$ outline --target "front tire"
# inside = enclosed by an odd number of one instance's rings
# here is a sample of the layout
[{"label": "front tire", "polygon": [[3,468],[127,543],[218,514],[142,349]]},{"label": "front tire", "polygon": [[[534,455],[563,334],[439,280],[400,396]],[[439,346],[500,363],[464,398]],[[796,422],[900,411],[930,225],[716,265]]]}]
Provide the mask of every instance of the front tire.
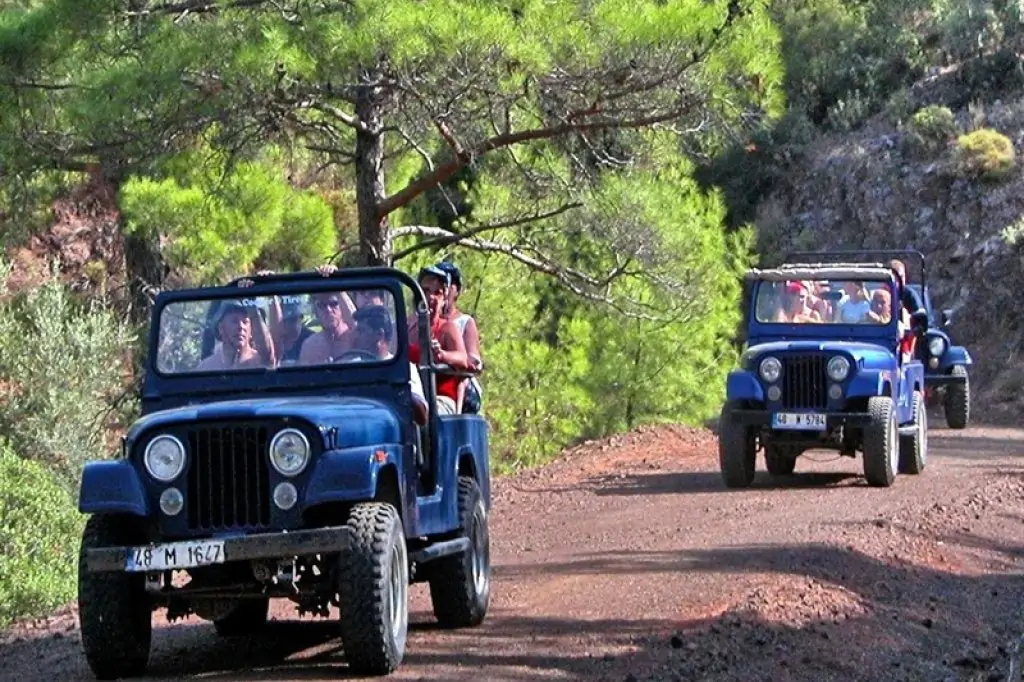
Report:
[{"label": "front tire", "polygon": [[487,514],[481,492],[475,480],[467,477],[460,477],[458,495],[460,526],[470,541],[470,547],[466,552],[437,559],[429,569],[429,587],[434,613],[440,625],[446,628],[469,627],[479,625],[485,617],[489,604],[491,576]]},{"label": "front tire", "polygon": [[355,534],[352,550],[341,555],[339,568],[340,626],[342,644],[350,669],[359,675],[388,675],[398,668],[404,656],[409,620],[408,595],[408,557],[402,521],[395,507],[386,503],[361,503],[352,508],[347,524]]},{"label": "front tire", "polygon": [[919,474],[924,470],[927,460],[928,437],[927,432],[927,413],[924,396],[920,391],[914,391],[912,402],[915,429],[913,436],[901,436],[900,441],[899,474]]},{"label": "front tire", "polygon": [[871,486],[888,487],[892,485],[897,475],[899,452],[899,441],[894,402],[889,396],[877,396],[869,399],[868,410],[872,421],[864,428],[863,441],[863,464],[865,477]]},{"label": "front tire", "polygon": [[730,488],[743,488],[751,485],[755,476],[756,451],[750,429],[739,423],[732,415],[734,404],[727,401],[722,408],[718,431],[720,471],[725,485]]},{"label": "front tire", "polygon": [[947,426],[952,429],[964,429],[968,424],[970,412],[970,394],[969,377],[965,366],[957,365],[952,368],[951,374],[956,377],[963,377],[963,383],[954,383],[947,386],[944,404],[944,408]]},{"label": "front tire", "polygon": [[110,515],[94,515],[88,519],[81,539],[78,573],[78,599],[79,619],[83,648],[88,665],[97,679],[106,680],[140,676],[145,673],[148,663],[152,635],[151,602],[145,591],[144,574],[120,571],[90,572],[86,570],[85,549],[130,545],[140,540],[135,533],[135,525],[131,519]]}]

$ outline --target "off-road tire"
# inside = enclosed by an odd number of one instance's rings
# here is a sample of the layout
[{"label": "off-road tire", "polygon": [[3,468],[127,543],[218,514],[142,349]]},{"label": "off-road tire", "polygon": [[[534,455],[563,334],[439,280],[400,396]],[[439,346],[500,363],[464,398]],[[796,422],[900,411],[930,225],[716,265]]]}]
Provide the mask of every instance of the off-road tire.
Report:
[{"label": "off-road tire", "polygon": [[115,515],[93,515],[86,522],[80,545],[78,575],[78,612],[83,648],[88,665],[97,679],[106,680],[141,676],[145,673],[148,663],[152,634],[152,603],[145,591],[145,573],[118,571],[90,572],[85,569],[85,549],[129,545],[139,542],[141,538],[136,535],[137,527],[133,519]]},{"label": "off-road tire", "polygon": [[920,474],[925,468],[927,461],[928,438],[927,413],[924,397],[922,391],[914,391],[912,402],[915,429],[913,435],[900,437],[899,468],[899,474]]},{"label": "off-road tire", "polygon": [[[356,504],[350,512],[347,524],[353,531],[353,546],[340,557],[338,576],[341,639],[346,659],[351,670],[358,675],[386,675],[395,671],[402,661],[405,652],[409,617],[409,576],[408,555],[400,513],[390,504],[377,502]],[[394,614],[392,610],[392,595],[397,597]]]},{"label": "off-road tire", "polygon": [[489,605],[491,577],[488,524],[488,517],[480,489],[476,481],[468,477],[459,477],[458,504],[460,526],[464,537],[470,538],[470,547],[467,551],[441,558],[432,562],[429,571],[429,585],[434,614],[441,626],[447,628],[470,627],[478,625],[483,621]]},{"label": "off-road tire", "polygon": [[734,404],[726,401],[722,408],[718,428],[719,456],[721,475],[726,486],[730,488],[742,488],[751,485],[755,476],[756,450],[748,428],[736,422],[732,415]]},{"label": "off-road tire", "polygon": [[966,367],[957,364],[951,369],[951,374],[956,377],[963,377],[963,383],[954,383],[947,385],[945,393],[944,409],[947,426],[952,429],[962,429],[967,426],[970,414],[970,392],[969,377]]},{"label": "off-road tire", "polygon": [[216,632],[221,636],[238,636],[252,634],[261,630],[266,626],[269,613],[269,598],[262,598],[258,599],[241,599],[229,615],[214,621]]},{"label": "off-road tire", "polygon": [[795,470],[796,458],[787,455],[777,447],[770,446],[766,446],[764,450],[764,458],[767,471],[773,476],[788,476],[793,474]]},{"label": "off-road tire", "polygon": [[870,415],[870,423],[865,426],[863,434],[863,467],[865,476],[869,485],[877,487],[888,487],[892,485],[897,474],[899,453],[899,441],[894,402],[889,396],[876,396],[868,400],[868,411]]}]

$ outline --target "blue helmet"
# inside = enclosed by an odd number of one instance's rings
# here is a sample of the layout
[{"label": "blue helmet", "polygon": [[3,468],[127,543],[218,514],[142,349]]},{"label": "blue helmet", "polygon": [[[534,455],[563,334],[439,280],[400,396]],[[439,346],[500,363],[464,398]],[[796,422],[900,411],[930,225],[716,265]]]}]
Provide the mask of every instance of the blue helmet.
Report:
[{"label": "blue helmet", "polygon": [[442,261],[433,266],[436,268],[444,271],[448,274],[450,282],[461,289],[462,287],[462,283],[461,272],[457,265],[449,261]]}]

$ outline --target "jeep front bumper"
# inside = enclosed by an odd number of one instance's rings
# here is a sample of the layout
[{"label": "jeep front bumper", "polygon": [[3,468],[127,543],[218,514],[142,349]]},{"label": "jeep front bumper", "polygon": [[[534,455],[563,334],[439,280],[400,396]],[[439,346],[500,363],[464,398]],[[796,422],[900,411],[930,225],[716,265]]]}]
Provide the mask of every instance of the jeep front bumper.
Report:
[{"label": "jeep front bumper", "polygon": [[[843,426],[863,427],[871,422],[871,415],[866,412],[825,412],[826,424],[827,429]],[[763,410],[734,410],[731,414],[735,421],[746,426],[763,426],[771,428],[773,411]],[[809,432],[802,429],[793,429],[794,433]],[[784,412],[793,412],[786,410],[780,410]],[[779,430],[789,431],[787,428]]]},{"label": "jeep front bumper", "polygon": [[947,386],[953,384],[965,384],[967,380],[967,375],[937,374],[925,374],[925,385],[930,388],[933,387]]},{"label": "jeep front bumper", "polygon": [[91,548],[85,549],[85,568],[92,572],[129,571],[137,572],[188,569],[239,561],[286,558],[295,556],[344,552],[352,546],[352,530],[346,526],[331,527],[284,532],[264,533],[222,538],[209,538],[134,546]]}]

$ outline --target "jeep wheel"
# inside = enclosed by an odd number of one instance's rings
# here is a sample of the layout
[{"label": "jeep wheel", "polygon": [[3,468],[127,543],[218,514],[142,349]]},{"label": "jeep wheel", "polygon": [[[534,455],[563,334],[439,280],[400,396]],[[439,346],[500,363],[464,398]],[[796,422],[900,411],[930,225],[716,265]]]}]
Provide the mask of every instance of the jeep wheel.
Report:
[{"label": "jeep wheel", "polygon": [[447,628],[476,626],[483,621],[489,605],[491,568],[490,563],[488,521],[483,499],[476,481],[467,477],[460,477],[458,494],[460,526],[471,542],[468,551],[435,560],[430,568],[429,586],[434,613],[440,625]]},{"label": "jeep wheel", "polygon": [[920,391],[915,391],[912,400],[914,419],[914,435],[900,437],[899,474],[919,474],[924,470],[927,459],[928,436],[927,431],[927,413],[924,396]]},{"label": "jeep wheel", "polygon": [[217,633],[222,636],[237,636],[251,634],[258,631],[266,626],[269,610],[269,598],[261,598],[257,599],[241,599],[228,615],[213,622]]},{"label": "jeep wheel", "polygon": [[863,466],[866,479],[871,486],[887,487],[892,485],[897,474],[899,455],[899,442],[895,408],[892,398],[885,396],[878,396],[868,399],[868,409],[871,419],[869,424],[864,428],[863,439]]},{"label": "jeep wheel", "polygon": [[718,431],[720,470],[726,486],[732,488],[748,487],[754,481],[756,450],[749,429],[736,421],[732,415],[734,404],[727,401],[722,407]]},{"label": "jeep wheel", "polygon": [[957,365],[952,368],[951,374],[955,377],[963,377],[963,382],[949,384],[946,389],[944,408],[947,425],[952,429],[964,429],[969,422],[970,402],[969,378],[966,367]]},{"label": "jeep wheel", "polygon": [[796,461],[796,457],[790,456],[784,451],[777,447],[771,446],[766,446],[764,452],[764,457],[766,466],[768,473],[774,476],[788,476],[794,473]]},{"label": "jeep wheel", "polygon": [[355,505],[349,514],[348,525],[355,534],[351,551],[341,554],[339,568],[340,625],[342,645],[350,668],[359,675],[386,675],[397,669],[404,656],[408,626],[408,557],[402,521],[396,509],[388,503],[364,503]]},{"label": "jeep wheel", "polygon": [[83,532],[80,548],[78,574],[78,597],[79,619],[83,648],[88,665],[98,679],[107,680],[144,675],[148,664],[152,633],[151,615],[152,609],[150,600],[145,591],[144,573],[118,571],[88,572],[85,563],[85,549],[129,545],[139,540],[133,532],[133,521],[124,517],[109,515],[94,515],[88,519]]}]

